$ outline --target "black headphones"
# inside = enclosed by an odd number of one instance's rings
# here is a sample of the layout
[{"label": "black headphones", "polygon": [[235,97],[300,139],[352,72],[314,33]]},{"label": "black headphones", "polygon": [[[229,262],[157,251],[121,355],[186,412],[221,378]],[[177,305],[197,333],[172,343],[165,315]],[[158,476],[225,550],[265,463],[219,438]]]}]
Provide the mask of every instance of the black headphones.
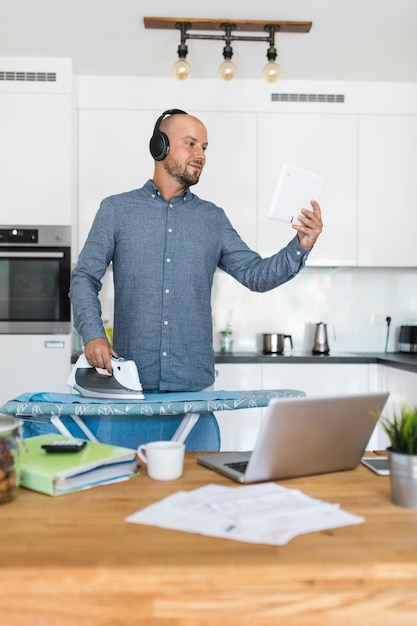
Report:
[{"label": "black headphones", "polygon": [[149,147],[152,156],[154,160],[159,161],[164,159],[167,155],[169,151],[169,140],[167,135],[159,129],[161,123],[165,116],[169,115],[178,114],[187,114],[185,111],[177,109],[171,109],[163,112],[156,122],[154,129],[153,134],[150,140]]}]

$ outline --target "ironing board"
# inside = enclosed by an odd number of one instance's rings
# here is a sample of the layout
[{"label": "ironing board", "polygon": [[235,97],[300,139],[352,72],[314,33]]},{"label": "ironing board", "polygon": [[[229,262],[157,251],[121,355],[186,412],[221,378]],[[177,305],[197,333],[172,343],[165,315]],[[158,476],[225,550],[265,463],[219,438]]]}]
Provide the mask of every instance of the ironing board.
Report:
[{"label": "ironing board", "polygon": [[[92,416],[112,416],[115,420],[125,416],[153,416],[184,415],[172,439],[183,443],[202,414],[217,411],[262,407],[266,407],[272,398],[291,398],[302,397],[306,395],[303,391],[290,389],[271,390],[229,391],[195,392],[164,394],[149,394],[145,399],[132,402],[95,401],[77,396],[71,401],[61,402],[61,398],[67,400],[71,398],[70,394],[25,394],[0,406],[0,412],[25,420],[40,422],[50,421],[60,433],[69,436],[73,436],[63,423],[60,417],[69,416],[84,433],[89,440],[97,441],[96,437],[83,422],[83,417]],[[43,398],[51,398],[56,401],[44,401]]]}]

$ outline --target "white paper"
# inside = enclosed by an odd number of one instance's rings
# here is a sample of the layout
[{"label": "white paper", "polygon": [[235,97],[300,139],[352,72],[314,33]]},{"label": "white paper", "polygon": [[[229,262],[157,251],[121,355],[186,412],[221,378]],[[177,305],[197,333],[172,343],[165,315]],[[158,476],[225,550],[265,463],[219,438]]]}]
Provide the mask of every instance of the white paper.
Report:
[{"label": "white paper", "polygon": [[240,487],[229,487],[214,485],[208,485],[190,492],[180,491],[154,504],[127,517],[126,521],[136,523],[247,542],[274,545],[285,545],[293,538],[301,534],[365,522],[364,518],[343,511],[338,504],[331,504],[310,497],[297,490],[288,489],[271,482]]}]

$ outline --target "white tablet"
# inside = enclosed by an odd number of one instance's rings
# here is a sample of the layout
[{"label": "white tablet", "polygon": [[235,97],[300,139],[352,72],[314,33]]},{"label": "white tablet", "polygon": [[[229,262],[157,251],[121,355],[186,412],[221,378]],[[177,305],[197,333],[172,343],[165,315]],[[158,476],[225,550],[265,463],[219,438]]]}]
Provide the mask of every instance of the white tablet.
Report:
[{"label": "white tablet", "polygon": [[310,199],[318,201],[324,181],[324,177],[309,171],[294,166],[289,164],[284,164],[282,168],[269,211],[267,216],[271,219],[282,221],[293,224],[299,224],[297,217],[302,208],[311,209]]}]

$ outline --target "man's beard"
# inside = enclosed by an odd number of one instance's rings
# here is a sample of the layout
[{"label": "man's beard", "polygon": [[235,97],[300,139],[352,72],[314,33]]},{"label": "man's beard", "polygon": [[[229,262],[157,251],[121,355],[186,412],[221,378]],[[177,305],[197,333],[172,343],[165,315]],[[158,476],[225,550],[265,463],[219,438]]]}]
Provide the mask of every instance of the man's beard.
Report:
[{"label": "man's beard", "polygon": [[179,163],[169,158],[169,154],[164,161],[164,165],[165,169],[172,177],[176,179],[179,184],[183,187],[187,187],[198,183],[201,174],[201,170],[192,170],[192,172],[187,172],[186,165],[183,169],[179,164]]}]

